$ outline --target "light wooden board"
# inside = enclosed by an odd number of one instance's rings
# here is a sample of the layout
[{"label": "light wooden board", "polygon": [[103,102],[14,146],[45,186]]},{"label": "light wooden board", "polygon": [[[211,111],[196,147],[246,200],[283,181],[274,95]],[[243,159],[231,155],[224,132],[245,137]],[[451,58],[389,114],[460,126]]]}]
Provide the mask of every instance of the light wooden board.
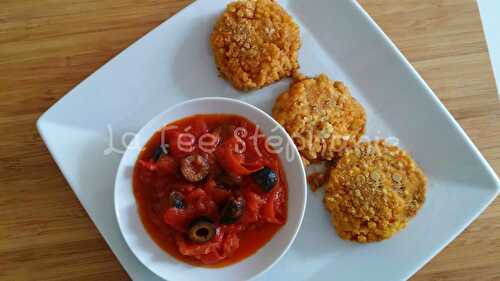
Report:
[{"label": "light wooden board", "polygon": [[[74,86],[127,46],[191,2],[186,0],[1,0],[0,5],[0,259],[0,280],[13,281],[36,280],[125,280],[129,279],[84,211],[48,153],[35,129],[35,120],[48,108]],[[361,4],[403,52],[459,122],[498,173],[500,169],[500,109],[476,3],[472,0],[361,0]],[[496,200],[488,210],[448,247],[413,277],[413,280],[500,280],[500,200]]]}]

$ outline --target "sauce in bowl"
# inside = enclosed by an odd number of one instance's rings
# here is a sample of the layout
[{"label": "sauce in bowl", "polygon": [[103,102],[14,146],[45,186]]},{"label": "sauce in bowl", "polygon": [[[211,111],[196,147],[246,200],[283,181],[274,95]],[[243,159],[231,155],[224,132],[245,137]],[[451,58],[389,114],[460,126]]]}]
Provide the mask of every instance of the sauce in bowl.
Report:
[{"label": "sauce in bowl", "polygon": [[278,156],[267,144],[267,138],[260,131],[257,126],[245,118],[235,115],[210,114],[212,115],[196,115],[179,120],[167,125],[153,135],[140,154],[134,168],[133,187],[141,220],[147,232],[162,249],[178,259],[193,265],[215,267],[222,267],[239,261],[251,255],[263,247],[287,221],[287,186],[286,177]]}]

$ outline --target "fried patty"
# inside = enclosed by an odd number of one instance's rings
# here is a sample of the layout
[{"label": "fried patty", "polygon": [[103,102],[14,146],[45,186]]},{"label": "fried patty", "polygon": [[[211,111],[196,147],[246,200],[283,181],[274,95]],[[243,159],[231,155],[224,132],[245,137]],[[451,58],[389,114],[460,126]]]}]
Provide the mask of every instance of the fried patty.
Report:
[{"label": "fried patty", "polygon": [[405,227],[410,218],[414,216],[424,203],[427,183],[426,177],[408,153],[398,147],[388,144],[383,141],[372,141],[359,144],[352,149],[347,150],[330,173],[329,181],[325,189],[324,204],[331,214],[331,220],[341,238],[358,242],[370,242],[386,239]]},{"label": "fried patty", "polygon": [[223,77],[231,82],[234,87],[240,90],[248,90],[257,89],[285,77],[292,75],[299,66],[297,59],[300,42],[300,36],[299,27],[281,6],[273,0],[241,0],[229,4],[224,12],[217,21],[211,35],[211,43],[217,68]]},{"label": "fried patty", "polygon": [[365,130],[366,117],[364,109],[350,94],[348,89],[342,82],[330,80],[326,75],[322,74],[315,78],[307,78],[293,83],[288,90],[280,95],[275,102],[272,113],[273,117],[287,130],[297,146],[306,164],[311,161],[326,160],[331,160],[337,157],[344,149],[352,147],[359,141]]}]

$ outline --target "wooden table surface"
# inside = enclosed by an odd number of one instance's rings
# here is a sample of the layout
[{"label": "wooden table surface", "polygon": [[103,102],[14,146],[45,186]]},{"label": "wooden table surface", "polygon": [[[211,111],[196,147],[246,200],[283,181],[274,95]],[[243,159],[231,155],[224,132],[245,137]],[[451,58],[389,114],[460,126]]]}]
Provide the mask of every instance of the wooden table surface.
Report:
[{"label": "wooden table surface", "polygon": [[[79,203],[49,154],[35,128],[35,121],[39,116],[74,86],[141,36],[190,3],[190,0],[2,0],[0,4],[0,163],[0,280],[12,281],[35,280],[130,280]],[[402,51],[458,121],[496,171],[500,172],[500,104],[495,87],[477,6],[474,0],[361,0],[362,5]],[[498,199],[470,227],[411,279],[415,280],[500,280],[500,200]]]}]

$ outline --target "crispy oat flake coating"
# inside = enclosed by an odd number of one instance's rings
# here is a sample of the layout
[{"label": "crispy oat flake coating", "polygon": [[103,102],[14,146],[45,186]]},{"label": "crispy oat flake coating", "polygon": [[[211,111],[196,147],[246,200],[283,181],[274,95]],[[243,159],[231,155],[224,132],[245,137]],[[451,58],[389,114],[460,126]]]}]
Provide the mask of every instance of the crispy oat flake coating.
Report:
[{"label": "crispy oat flake coating", "polygon": [[216,65],[223,77],[231,82],[236,89],[247,90],[257,89],[287,76],[291,76],[298,67],[297,56],[300,45],[300,37],[298,25],[293,20],[279,4],[272,0],[241,0],[229,4],[224,12],[217,21],[211,36],[211,44],[213,51]]},{"label": "crispy oat flake coating", "polygon": [[272,111],[273,116],[288,132],[297,146],[306,164],[310,161],[325,160],[331,160],[338,156],[344,149],[352,147],[358,142],[365,130],[366,116],[363,108],[350,94],[347,88],[342,82],[332,81],[326,76],[322,74],[315,78],[309,78],[293,83],[288,90],[278,97]]},{"label": "crispy oat flake coating", "polygon": [[372,242],[389,238],[395,233],[405,227],[410,218],[414,216],[422,205],[425,199],[426,186],[427,180],[422,171],[408,154],[403,150],[395,146],[387,144],[383,141],[372,141],[359,144],[354,148],[347,150],[335,167],[331,171],[329,181],[325,189],[324,204],[331,214],[331,218],[337,232],[341,238],[358,242]]}]

